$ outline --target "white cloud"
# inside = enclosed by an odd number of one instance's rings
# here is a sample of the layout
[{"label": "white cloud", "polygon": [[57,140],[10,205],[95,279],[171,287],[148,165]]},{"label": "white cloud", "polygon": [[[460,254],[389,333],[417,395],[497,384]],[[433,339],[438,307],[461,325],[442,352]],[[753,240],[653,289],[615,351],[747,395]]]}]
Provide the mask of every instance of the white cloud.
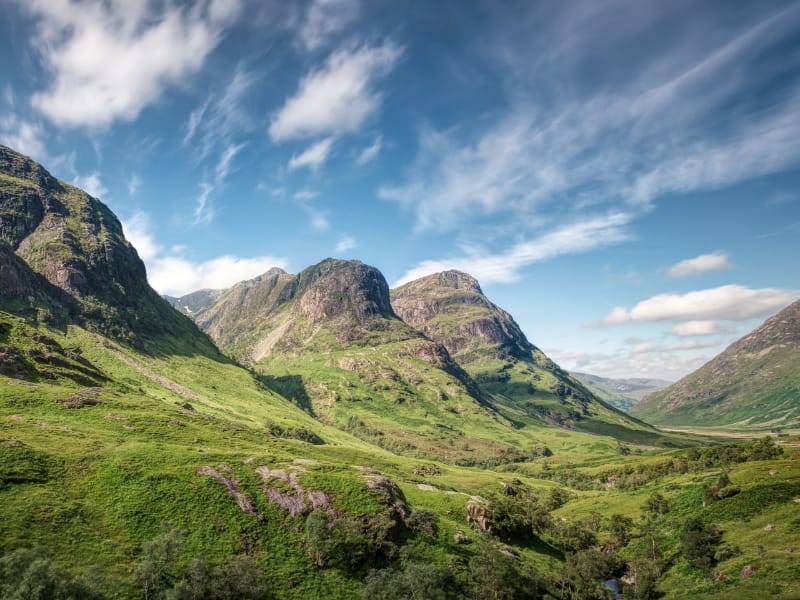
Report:
[{"label": "white cloud", "polygon": [[714,335],[727,332],[727,330],[721,327],[717,321],[711,320],[696,320],[677,324],[670,329],[668,333],[675,336],[682,337],[697,337]]},{"label": "white cloud", "polygon": [[123,231],[126,238],[133,246],[136,249],[139,256],[146,264],[152,261],[158,256],[162,249],[156,242],[151,231],[151,224],[148,216],[141,211],[136,213],[128,220],[122,221]]},{"label": "white cloud", "polygon": [[193,224],[208,224],[212,222],[216,216],[216,209],[214,205],[212,195],[230,173],[233,169],[232,162],[235,157],[246,144],[231,144],[226,147],[222,151],[214,170],[214,176],[212,180],[208,180],[202,181],[199,185],[200,192],[195,201]]},{"label": "white cloud", "polygon": [[73,126],[107,127],[116,120],[133,121],[144,108],[160,99],[166,90],[198,71],[208,55],[221,40],[225,27],[237,16],[240,7],[238,0],[211,0],[180,7],[169,2],[157,9],[155,3],[143,2],[84,0],[34,0],[24,4],[37,20],[36,41],[44,66],[52,74],[50,87],[33,95],[31,104],[58,125]]},{"label": "white cloud", "polygon": [[333,141],[333,137],[327,137],[315,143],[298,155],[293,155],[288,163],[288,170],[293,170],[304,167],[307,167],[314,171],[318,170],[326,161],[331,151]]},{"label": "white cloud", "polygon": [[201,289],[225,289],[243,280],[252,279],[273,267],[288,268],[288,259],[279,257],[261,256],[246,258],[229,255],[224,255],[207,261],[197,262],[178,256],[167,256],[154,259],[148,265],[148,278],[152,287],[162,294],[180,296]]},{"label": "white cloud", "polygon": [[73,184],[85,191],[92,196],[102,200],[108,193],[108,189],[103,184],[100,174],[96,171],[95,171],[85,176],[76,175],[73,179]]},{"label": "white cloud", "polygon": [[499,253],[493,254],[471,251],[468,255],[450,259],[423,261],[404,274],[394,285],[398,286],[427,275],[451,269],[456,269],[468,272],[483,283],[500,282],[504,283],[516,281],[519,277],[519,270],[530,264],[541,262],[565,254],[575,254],[610,245],[629,239],[624,227],[630,220],[629,215],[619,213],[591,218],[566,225],[541,235],[534,239],[518,243]]},{"label": "white cloud", "polygon": [[313,0],[297,33],[299,39],[304,48],[309,52],[317,50],[326,45],[331,38],[338,33],[354,20],[358,14],[359,4],[358,0]]},{"label": "white cloud", "polygon": [[372,144],[362,150],[356,160],[356,166],[364,166],[375,158],[380,152],[382,148],[382,136],[377,136]]},{"label": "white cloud", "polygon": [[357,131],[361,126],[380,106],[383,97],[374,88],[375,81],[389,72],[395,65],[401,54],[401,49],[389,42],[377,47],[361,47],[336,51],[330,55],[322,68],[310,72],[302,79],[296,92],[273,117],[269,129],[269,135],[275,141],[312,137],[316,135],[338,135]]},{"label": "white cloud", "polygon": [[683,321],[730,320],[743,320],[769,315],[785,307],[798,297],[798,292],[771,288],[753,289],[737,285],[728,285],[719,287],[689,292],[683,294],[671,293],[660,294],[642,301],[629,310],[618,306],[601,321],[600,325],[610,325],[631,322]]},{"label": "white cloud", "polygon": [[203,261],[192,261],[181,254],[186,250],[183,246],[176,246],[165,252],[163,247],[156,242],[152,229],[152,222],[145,213],[137,212],[130,219],[123,222],[123,227],[126,237],[132,244],[147,267],[148,279],[152,287],[160,293],[179,296],[204,288],[218,289],[227,288],[240,281],[253,278],[273,267],[289,268],[287,258],[269,256],[243,257],[226,255]]},{"label": "white cloud", "polygon": [[715,253],[700,255],[693,258],[684,260],[677,263],[669,268],[669,275],[674,278],[679,278],[707,273],[732,269],[733,265],[729,262],[727,254],[720,252],[713,252]]},{"label": "white cloud", "polygon": [[14,114],[0,115],[0,143],[1,143],[38,161],[46,161],[48,157],[44,128],[40,124],[17,118]]},{"label": "white cloud", "polygon": [[130,196],[134,196],[137,193],[141,186],[142,181],[135,173],[129,178],[128,185],[128,192]]},{"label": "white cloud", "polygon": [[343,253],[348,251],[356,247],[357,245],[355,238],[349,235],[342,235],[339,239],[336,245],[336,253]]},{"label": "white cloud", "polygon": [[627,378],[631,377],[658,378],[674,381],[697,369],[708,361],[717,352],[677,352],[661,350],[655,351],[635,352],[622,350],[617,352],[599,353],[567,351],[545,349],[547,355],[569,371],[581,371],[608,377]]}]

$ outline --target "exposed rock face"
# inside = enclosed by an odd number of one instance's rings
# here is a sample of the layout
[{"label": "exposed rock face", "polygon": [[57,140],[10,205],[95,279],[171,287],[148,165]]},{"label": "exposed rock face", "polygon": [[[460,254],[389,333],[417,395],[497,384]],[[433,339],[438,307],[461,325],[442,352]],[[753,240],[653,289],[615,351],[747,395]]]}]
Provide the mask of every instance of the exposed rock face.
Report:
[{"label": "exposed rock face", "polygon": [[630,412],[659,424],[696,424],[723,425],[736,423],[745,426],[771,422],[773,426],[800,423],[800,299],[765,321],[762,325],[729,346],[726,350],[694,372],[668,387],[644,399]]},{"label": "exposed rock face", "polygon": [[528,353],[534,349],[511,316],[488,300],[483,293],[476,279],[465,273],[451,270],[418,279],[391,291],[392,305],[397,314],[405,321],[431,338],[442,343],[454,357],[484,344],[503,348],[512,355]]},{"label": "exposed rock face", "polygon": [[336,319],[362,324],[366,324],[376,317],[395,318],[391,305],[388,285],[380,271],[359,261],[326,260],[301,272],[298,278],[298,293],[299,297],[295,311],[313,325],[326,323]]},{"label": "exposed rock face", "polygon": [[199,314],[211,307],[227,290],[221,289],[204,289],[179,297],[174,297],[165,295],[164,298],[178,311],[190,317],[194,315]]},{"label": "exposed rock face", "polygon": [[169,329],[186,330],[186,325],[148,285],[144,265],[135,250],[125,238],[119,221],[106,206],[79,189],[56,179],[34,161],[4,146],[0,146],[0,243],[6,244],[6,250],[1,251],[5,298],[14,295],[37,296],[43,293],[52,297],[52,290],[42,291],[42,286],[27,274],[9,257],[8,248],[30,268],[75,301],[84,322],[114,335],[130,337],[143,332],[161,333]]}]

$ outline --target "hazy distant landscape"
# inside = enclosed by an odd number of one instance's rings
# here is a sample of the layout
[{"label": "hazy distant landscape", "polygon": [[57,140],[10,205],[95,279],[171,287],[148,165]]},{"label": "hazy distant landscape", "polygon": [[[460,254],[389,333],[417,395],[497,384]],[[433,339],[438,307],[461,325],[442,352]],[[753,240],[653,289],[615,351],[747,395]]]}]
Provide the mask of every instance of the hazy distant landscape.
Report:
[{"label": "hazy distant landscape", "polygon": [[370,3],[359,0],[136,2],[72,0],[2,4],[0,81],[0,600],[469,599],[792,599],[800,596],[800,235],[799,5],[780,2],[506,2]]}]

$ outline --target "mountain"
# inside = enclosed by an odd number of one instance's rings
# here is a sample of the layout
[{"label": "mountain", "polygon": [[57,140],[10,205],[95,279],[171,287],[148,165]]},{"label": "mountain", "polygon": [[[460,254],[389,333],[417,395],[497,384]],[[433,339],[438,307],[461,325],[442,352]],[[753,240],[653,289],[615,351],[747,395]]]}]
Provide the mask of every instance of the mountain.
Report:
[{"label": "mountain", "polygon": [[[306,599],[445,597],[459,598],[520,597],[602,596],[598,578],[618,573],[627,556],[639,556],[635,564],[673,597],[699,597],[712,586],[714,597],[759,597],[767,586],[774,597],[797,597],[791,521],[800,488],[795,476],[798,450],[788,443],[786,457],[768,440],[730,446],[663,451],[619,446],[614,438],[545,425],[535,419],[504,417],[506,399],[489,397],[441,346],[395,316],[384,277],[372,267],[351,261],[323,261],[296,276],[278,272],[226,291],[227,303],[201,308],[208,298],[197,298],[195,313],[214,311],[210,323],[250,362],[251,370],[220,354],[196,325],[157,296],[142,279],[143,267],[107,209],[75,188],[53,179],[34,162],[3,149],[15,169],[0,170],[0,434],[0,596],[4,598],[257,598]],[[725,531],[714,583],[686,564],[675,539],[687,516],[698,516]],[[647,519],[668,562],[641,563],[650,553],[650,538],[638,534],[613,558],[607,552],[626,543],[610,528],[621,512],[638,522],[650,493],[660,508]],[[724,498],[716,487],[722,454],[726,456]],[[58,232],[59,246],[35,225],[43,220]],[[701,445],[695,436],[673,435],[669,441]],[[739,577],[744,565],[770,577]],[[247,346],[274,332],[254,356]],[[571,555],[580,544],[577,557],[593,568],[579,570]],[[63,193],[71,196],[55,214],[54,204]],[[711,486],[721,499],[705,506]]]},{"label": "mountain", "polygon": [[193,292],[180,297],[176,297],[165,295],[164,299],[168,301],[175,309],[187,316],[191,316],[200,314],[214,304],[214,302],[227,290],[221,289],[205,289]]},{"label": "mountain", "polygon": [[563,370],[527,339],[511,315],[494,304],[485,296],[477,280],[465,273],[450,270],[424,277],[392,290],[392,306],[402,319],[445,347],[460,366],[471,375],[483,390],[498,400],[510,418],[519,419],[525,416],[555,425],[616,436],[620,439],[635,440],[655,439],[659,436],[652,428],[615,410],[596,397],[579,381]]},{"label": "mountain", "polygon": [[722,427],[746,429],[771,429],[794,426],[800,423],[800,301],[796,301],[751,332],[738,340],[709,362],[669,387],[646,398],[631,411],[638,416],[661,425]]},{"label": "mountain", "polygon": [[[46,304],[45,312],[69,307],[70,316],[87,326],[139,345],[144,344],[147,337],[163,338],[165,334],[190,336],[195,329],[172,309],[148,284],[144,265],[133,247],[125,240],[120,222],[106,206],[83,191],[55,178],[34,161],[4,146],[0,146],[0,243],[6,247],[2,254],[4,271],[18,285],[14,298],[34,311]],[[40,277],[25,274],[19,260]],[[4,285],[6,300],[10,300],[11,288]],[[212,350],[200,335],[197,341]]]},{"label": "mountain", "polygon": [[642,378],[610,378],[574,371],[570,373],[597,396],[609,404],[621,410],[628,411],[646,396],[669,386],[672,382],[660,379]]}]

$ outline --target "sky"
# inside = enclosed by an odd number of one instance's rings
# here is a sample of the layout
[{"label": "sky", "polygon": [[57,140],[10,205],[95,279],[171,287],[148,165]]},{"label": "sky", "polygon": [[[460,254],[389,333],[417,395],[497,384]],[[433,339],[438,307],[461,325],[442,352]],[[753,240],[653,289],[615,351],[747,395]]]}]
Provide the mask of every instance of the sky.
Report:
[{"label": "sky", "polygon": [[180,295],[203,288],[224,288],[277,266],[294,273],[327,257],[355,258],[381,269],[392,287],[440,270],[458,269],[476,276],[487,296],[514,316],[530,340],[565,368],[607,376],[677,379],[695,369],[800,295],[800,2],[761,0],[453,1],[311,0],[303,2],[240,0],[0,0],[0,142],[31,156],[57,176],[81,187],[113,209],[147,267],[150,284],[162,294]]}]

